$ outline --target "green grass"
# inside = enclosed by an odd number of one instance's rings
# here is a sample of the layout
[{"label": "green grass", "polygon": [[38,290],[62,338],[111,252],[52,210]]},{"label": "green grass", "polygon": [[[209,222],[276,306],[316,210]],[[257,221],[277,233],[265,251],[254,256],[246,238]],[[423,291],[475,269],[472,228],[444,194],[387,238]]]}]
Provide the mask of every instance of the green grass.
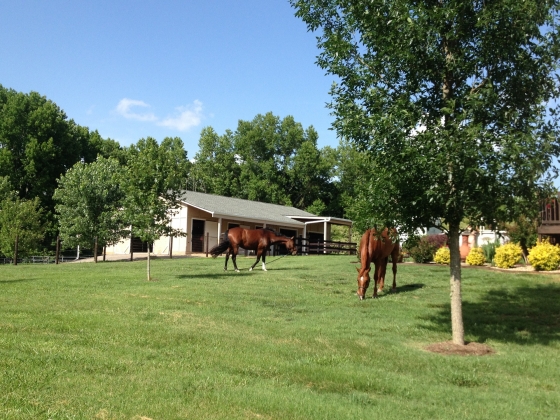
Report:
[{"label": "green grass", "polygon": [[[378,300],[357,300],[355,257],[341,256],[286,257],[268,264],[269,271],[222,272],[223,259],[186,258],[152,260],[152,275],[158,281],[146,282],[146,262],[0,266],[0,418],[5,419],[382,419],[493,419],[560,418],[560,279],[552,275],[501,272],[471,268],[463,270],[463,306],[466,340],[487,343],[497,352],[493,356],[444,356],[424,351],[425,345],[450,339],[449,290],[448,268],[430,265],[399,264],[398,293],[388,293],[390,283]],[[254,260],[238,258],[239,267],[247,268]]]}]

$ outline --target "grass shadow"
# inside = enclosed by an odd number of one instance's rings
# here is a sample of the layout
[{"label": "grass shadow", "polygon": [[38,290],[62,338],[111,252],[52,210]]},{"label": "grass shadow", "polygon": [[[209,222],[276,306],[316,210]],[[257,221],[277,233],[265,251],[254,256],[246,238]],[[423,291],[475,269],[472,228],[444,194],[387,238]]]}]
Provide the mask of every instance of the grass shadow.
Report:
[{"label": "grass shadow", "polygon": [[36,278],[28,278],[26,279],[22,279],[4,280],[0,280],[0,284],[6,284],[17,283],[26,282],[37,281],[40,279]]},{"label": "grass shadow", "polygon": [[[476,342],[484,342],[488,339],[509,343],[526,344],[539,344],[546,345],[560,340],[560,285],[549,284],[530,287],[518,287],[512,291],[500,289],[489,290],[477,303],[463,301],[462,305],[465,330],[465,334],[474,336]],[[441,309],[432,316],[424,318],[431,324],[423,327],[440,331],[450,331],[450,304],[435,306]]]}]

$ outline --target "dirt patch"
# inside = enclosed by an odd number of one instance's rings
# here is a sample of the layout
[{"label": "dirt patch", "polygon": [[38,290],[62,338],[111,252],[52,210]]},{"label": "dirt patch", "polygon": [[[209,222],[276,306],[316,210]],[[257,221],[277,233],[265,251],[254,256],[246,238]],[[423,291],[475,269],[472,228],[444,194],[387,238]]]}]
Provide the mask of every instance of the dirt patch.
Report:
[{"label": "dirt patch", "polygon": [[465,345],[461,345],[455,344],[451,341],[446,342],[436,343],[430,345],[425,348],[428,351],[435,353],[446,355],[473,356],[480,356],[494,354],[495,352],[489,345],[473,342],[466,343]]}]

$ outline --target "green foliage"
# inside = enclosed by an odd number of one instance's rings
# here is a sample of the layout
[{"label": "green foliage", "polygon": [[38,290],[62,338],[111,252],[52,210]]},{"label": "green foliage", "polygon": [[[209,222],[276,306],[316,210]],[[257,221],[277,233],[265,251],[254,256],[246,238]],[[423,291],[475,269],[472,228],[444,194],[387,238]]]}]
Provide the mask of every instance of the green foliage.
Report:
[{"label": "green foliage", "polygon": [[410,256],[417,263],[428,263],[434,260],[434,255],[440,247],[436,241],[432,241],[428,235],[420,237],[418,241],[407,244],[407,251]]},{"label": "green foliage", "polygon": [[124,195],[121,185],[123,171],[117,160],[98,157],[97,161],[90,163],[77,163],[64,175],[58,180],[58,187],[55,191],[54,197],[57,202],[56,208],[60,234],[63,243],[67,248],[79,246],[89,249],[93,248],[95,237],[99,246],[111,245],[128,235],[128,225],[123,218],[122,210]]},{"label": "green foliage", "polygon": [[0,252],[7,257],[13,257],[15,249],[16,236],[18,241],[18,257],[25,257],[38,252],[44,236],[45,226],[42,220],[42,211],[38,197],[33,200],[21,200],[19,197],[12,200],[8,198],[0,202]]},{"label": "green foliage", "polygon": [[483,266],[486,260],[484,252],[482,248],[480,247],[473,247],[470,251],[466,258],[466,263],[470,265],[477,266]]},{"label": "green foliage", "polygon": [[436,252],[434,256],[434,262],[438,264],[450,265],[450,251],[448,247],[440,247]]},{"label": "green foliage", "polygon": [[538,236],[538,232],[537,232],[540,221],[539,203],[536,199],[532,206],[529,207],[524,214],[518,217],[514,222],[505,224],[506,232],[511,241],[515,243],[519,243],[522,248],[525,255],[528,253],[528,249],[534,246],[537,242]]},{"label": "green foliage", "polygon": [[549,271],[558,269],[560,262],[560,247],[557,245],[553,245],[548,241],[541,241],[531,248],[529,252],[528,259],[531,265],[538,271]]},{"label": "green foliage", "polygon": [[481,248],[484,254],[486,262],[491,263],[494,261],[495,254],[496,252],[496,248],[500,246],[501,244],[499,240],[497,239],[494,243],[490,242],[481,246]]},{"label": "green foliage", "polygon": [[[291,206],[302,209],[314,206],[313,210],[329,211],[330,215],[342,217],[341,210],[334,203],[338,197],[338,191],[332,185],[332,169],[335,160],[330,149],[324,152],[318,149],[317,144],[318,135],[312,126],[305,129],[290,116],[282,119],[270,113],[263,115],[259,114],[251,121],[240,120],[235,132],[228,130],[220,137],[211,127],[203,128],[199,142],[199,152],[195,155],[194,163],[190,169],[187,187],[192,190],[265,202]],[[319,209],[315,206],[320,202],[324,203]]]},{"label": "green foliage", "polygon": [[182,141],[178,138],[165,138],[160,146],[154,138],[148,137],[131,146],[127,151],[127,161],[122,180],[122,187],[125,193],[123,205],[126,221],[132,225],[134,235],[150,243],[164,235],[173,236],[180,236],[184,233],[171,227],[171,219],[173,212],[177,210],[181,193],[184,189],[187,165],[187,154],[184,149]]},{"label": "green foliage", "polygon": [[88,129],[77,125],[73,120],[69,120],[63,110],[54,103],[36,92],[26,94],[7,89],[0,85],[0,177],[7,176],[13,188],[20,198],[30,200],[38,196],[42,208],[47,212],[54,212],[53,194],[56,187],[56,180],[77,162],[82,159],[86,162],[94,161],[98,153],[105,149],[108,153],[118,147],[113,141],[112,146],[106,145],[97,132],[90,133]]},{"label": "green foliage", "polygon": [[517,244],[511,243],[507,243],[496,248],[496,252],[495,254],[494,261],[497,267],[502,268],[512,268],[518,262],[521,257],[522,253],[521,247]]}]

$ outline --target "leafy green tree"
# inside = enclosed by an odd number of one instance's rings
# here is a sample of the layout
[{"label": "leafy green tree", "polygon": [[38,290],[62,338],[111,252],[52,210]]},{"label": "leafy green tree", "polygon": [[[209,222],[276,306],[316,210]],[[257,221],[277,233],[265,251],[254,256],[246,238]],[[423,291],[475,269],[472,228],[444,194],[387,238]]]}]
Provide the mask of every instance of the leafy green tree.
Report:
[{"label": "leafy green tree", "polygon": [[236,132],[227,131],[221,137],[210,127],[203,129],[199,142],[199,151],[195,156],[187,185],[189,189],[210,193],[284,205],[291,205],[301,209],[310,208],[325,211],[336,199],[335,189],[331,188],[332,173],[330,155],[317,148],[318,135],[312,126],[305,129],[290,116],[282,119],[270,113],[263,115],[259,114],[251,121],[239,120]]},{"label": "leafy green tree", "polygon": [[225,196],[236,196],[240,189],[239,182],[240,166],[236,160],[232,132],[228,130],[224,135],[219,136],[212,127],[207,127],[202,130],[198,144],[199,149],[194,158],[194,162],[189,172],[187,189]]},{"label": "leafy green tree", "polygon": [[[187,153],[180,138],[165,138],[160,145],[155,139],[148,137],[127,149],[127,161],[123,181],[123,186],[125,193],[124,204],[125,218],[132,226],[132,234],[147,242],[151,245],[157,239],[164,235],[178,236],[183,234],[171,227],[171,219],[174,213],[178,209],[180,196],[185,187],[187,166]],[[150,280],[150,252],[148,252],[147,269],[148,280]]]},{"label": "leafy green tree", "polygon": [[[54,209],[55,203],[53,197],[57,179],[77,162],[82,161],[87,163],[94,161],[99,153],[105,156],[120,154],[120,148],[116,142],[102,139],[98,132],[90,132],[88,128],[77,125],[73,120],[69,120],[64,112],[53,102],[36,92],[27,94],[8,89],[0,85],[0,177],[7,176],[12,187],[21,199],[31,200],[38,196],[42,208],[44,221],[51,227],[54,223]],[[45,242],[52,240],[51,234],[56,234],[49,228]]]},{"label": "leafy green tree", "polygon": [[376,171],[357,199],[356,214],[363,223],[371,226],[396,225],[402,230],[410,232],[419,227],[439,226],[448,232],[450,246],[451,314],[453,343],[464,344],[464,330],[461,305],[461,271],[459,247],[460,223],[465,217],[478,224],[497,226],[500,221],[514,220],[521,203],[541,197],[550,185],[547,178],[553,157],[558,155],[558,86],[557,71],[560,48],[557,30],[559,1],[555,0],[473,0],[467,1],[445,0],[430,1],[290,0],[311,31],[320,30],[318,65],[339,79],[331,89],[334,126],[340,136],[353,142],[362,150],[369,152]]},{"label": "leafy green tree", "polygon": [[104,247],[116,243],[128,234],[127,225],[123,218],[122,205],[124,194],[121,187],[122,169],[117,159],[99,157],[96,161],[88,164],[84,163],[77,163],[71,168],[58,180],[58,187],[55,191],[54,197],[57,202],[56,209],[61,239],[64,245],[68,247],[80,246],[87,249],[93,249],[96,239],[98,246]]},{"label": "leafy green tree", "polygon": [[15,191],[12,191],[12,189],[9,178],[6,176],[0,176],[0,202],[1,202],[6,199],[11,198],[15,198]]},{"label": "leafy green tree", "polygon": [[23,200],[17,197],[15,199],[7,198],[0,202],[0,252],[7,257],[13,257],[15,251],[16,237],[18,244],[18,255],[24,257],[29,256],[40,251],[40,244],[44,237],[45,227],[42,221],[42,211],[38,197],[32,200]]}]

